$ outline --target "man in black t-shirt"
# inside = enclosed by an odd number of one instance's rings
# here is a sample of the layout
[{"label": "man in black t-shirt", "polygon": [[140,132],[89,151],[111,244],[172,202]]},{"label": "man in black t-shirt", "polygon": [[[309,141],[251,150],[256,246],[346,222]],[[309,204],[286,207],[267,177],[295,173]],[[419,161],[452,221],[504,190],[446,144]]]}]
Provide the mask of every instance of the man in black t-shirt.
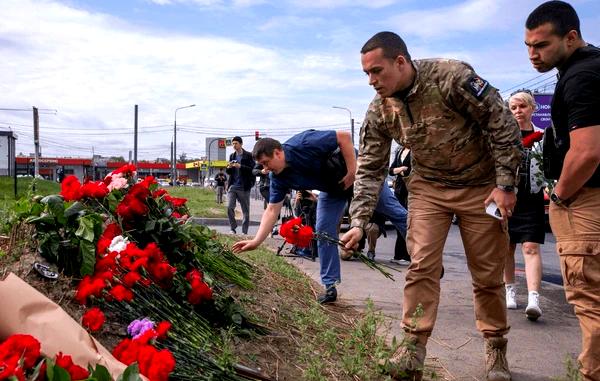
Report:
[{"label": "man in black t-shirt", "polygon": [[227,177],[223,171],[222,167],[219,172],[214,178],[216,186],[217,198],[217,203],[222,204],[223,202],[223,196],[227,179]]},{"label": "man in black t-shirt", "polygon": [[525,41],[533,67],[543,73],[557,67],[559,75],[552,104],[552,117],[555,138],[553,144],[544,150],[545,159],[558,164],[560,170],[550,174],[558,181],[551,196],[550,222],[557,241],[557,250],[560,258],[566,296],[569,303],[573,305],[582,330],[582,351],[579,358],[583,380],[600,380],[600,154],[600,49],[587,44],[581,37],[578,17],[573,7],[563,1],[549,1],[537,7],[529,16],[526,22]]}]

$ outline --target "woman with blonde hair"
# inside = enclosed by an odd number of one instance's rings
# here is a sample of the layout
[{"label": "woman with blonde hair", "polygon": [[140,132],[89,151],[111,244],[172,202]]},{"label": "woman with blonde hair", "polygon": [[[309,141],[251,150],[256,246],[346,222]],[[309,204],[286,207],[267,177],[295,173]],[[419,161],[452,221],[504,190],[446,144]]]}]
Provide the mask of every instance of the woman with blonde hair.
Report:
[{"label": "woman with blonde hair", "polygon": [[528,302],[525,312],[528,319],[537,320],[542,314],[539,304],[539,295],[542,273],[542,263],[540,245],[544,243],[545,235],[544,197],[543,188],[544,182],[539,162],[536,158],[541,157],[541,146],[539,142],[542,136],[542,130],[532,124],[531,119],[537,105],[533,97],[529,92],[521,91],[512,95],[509,99],[509,107],[519,126],[521,131],[525,153],[519,170],[519,181],[517,197],[517,201],[511,218],[509,218],[508,227],[510,239],[510,251],[507,257],[504,275],[504,279],[506,286],[506,296],[507,308],[516,310],[515,257],[516,244],[521,244],[525,265],[525,270],[528,292]]}]

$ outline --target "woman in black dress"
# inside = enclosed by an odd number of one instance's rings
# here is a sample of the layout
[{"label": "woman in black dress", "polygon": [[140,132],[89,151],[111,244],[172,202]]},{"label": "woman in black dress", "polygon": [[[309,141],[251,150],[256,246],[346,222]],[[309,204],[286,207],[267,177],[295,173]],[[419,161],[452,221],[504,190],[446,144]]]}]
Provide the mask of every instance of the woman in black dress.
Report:
[{"label": "woman in black dress", "polygon": [[527,92],[518,92],[510,97],[509,102],[510,109],[519,125],[524,143],[524,156],[519,169],[519,182],[517,196],[517,202],[512,215],[508,222],[510,241],[510,251],[507,257],[504,275],[504,279],[506,286],[506,296],[507,308],[516,309],[515,261],[514,257],[517,244],[521,244],[525,265],[525,270],[528,292],[528,303],[525,311],[528,319],[535,320],[541,316],[542,312],[539,306],[539,292],[542,274],[542,262],[540,250],[540,244],[544,244],[545,228],[543,177],[538,159],[541,155],[541,130],[532,124],[531,118],[536,106],[533,96]]}]

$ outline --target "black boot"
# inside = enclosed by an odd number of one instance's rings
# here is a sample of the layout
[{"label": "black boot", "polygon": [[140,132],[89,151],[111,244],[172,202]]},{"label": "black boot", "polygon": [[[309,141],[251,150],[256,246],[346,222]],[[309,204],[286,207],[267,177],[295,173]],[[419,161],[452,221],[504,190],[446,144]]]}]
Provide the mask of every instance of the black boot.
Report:
[{"label": "black boot", "polygon": [[337,292],[336,287],[332,285],[327,287],[324,293],[318,296],[317,301],[321,304],[326,304],[335,302],[337,299]]}]

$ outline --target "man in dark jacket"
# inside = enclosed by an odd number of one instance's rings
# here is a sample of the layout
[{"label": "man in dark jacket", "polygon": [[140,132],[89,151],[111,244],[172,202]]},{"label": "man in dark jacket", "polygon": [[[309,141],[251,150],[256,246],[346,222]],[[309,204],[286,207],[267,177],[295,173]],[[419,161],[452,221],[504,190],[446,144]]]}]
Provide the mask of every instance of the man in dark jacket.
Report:
[{"label": "man in dark jacket", "polygon": [[226,171],[229,176],[228,191],[228,216],[231,229],[231,233],[236,234],[237,222],[235,218],[236,199],[240,204],[243,216],[242,225],[242,233],[247,235],[249,224],[250,191],[255,182],[255,177],[252,173],[255,163],[251,153],[242,148],[243,141],[241,137],[237,136],[232,139],[232,144],[234,151],[230,156]]}]

